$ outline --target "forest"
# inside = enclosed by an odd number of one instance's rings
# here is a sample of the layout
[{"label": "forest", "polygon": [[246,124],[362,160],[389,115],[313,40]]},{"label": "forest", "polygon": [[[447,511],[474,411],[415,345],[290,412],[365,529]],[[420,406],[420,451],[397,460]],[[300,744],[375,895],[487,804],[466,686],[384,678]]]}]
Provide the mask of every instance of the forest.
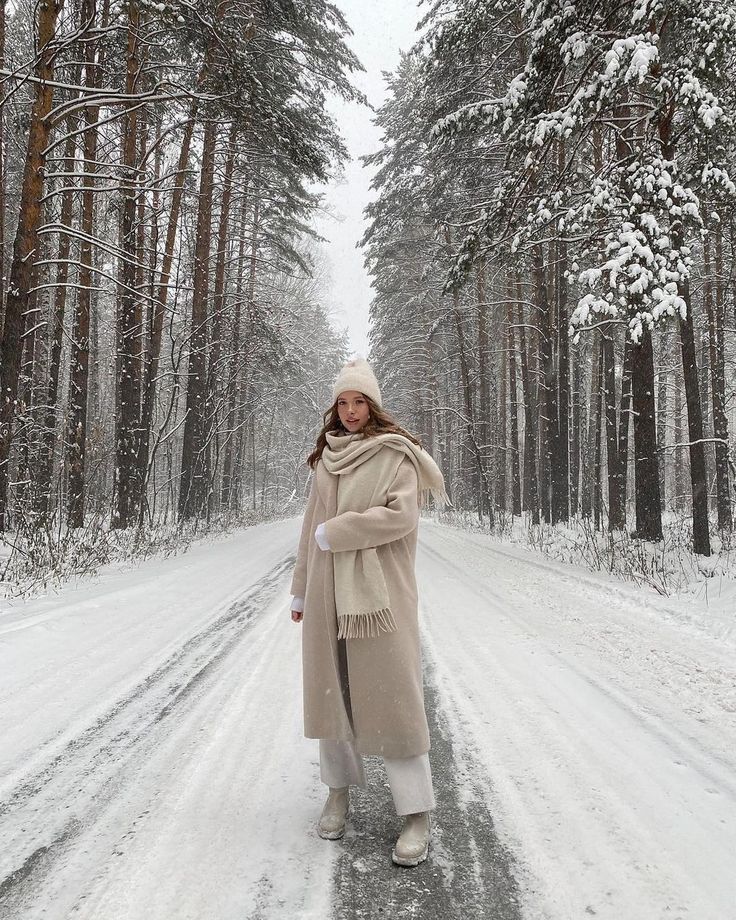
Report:
[{"label": "forest", "polygon": [[172,4],[110,0],[54,0],[42,3],[2,4],[2,134],[0,250],[4,267],[1,364],[0,525],[23,565],[55,566],[108,554],[113,532],[137,534],[123,546],[156,543],[155,526],[270,512],[294,491],[299,449],[286,456],[282,446],[292,417],[309,418],[319,404],[307,367],[335,365],[344,346],[320,305],[320,280],[309,251],[315,236],[308,223],[320,200],[312,190],[345,155],[344,144],[324,105],[327,93],[360,100],[348,77],[360,65],[344,42],[348,24],[330,3],[181,2]]},{"label": "forest", "polygon": [[[703,571],[730,551],[733,517],[734,337],[736,330],[735,116],[733,79],[736,3],[699,0],[537,0],[435,0],[421,4],[416,43],[404,52],[375,118],[384,140],[364,164],[374,175],[362,246],[373,289],[369,356],[381,382],[384,406],[431,451],[444,472],[456,516],[539,543],[558,532],[608,565],[675,545],[691,554]],[[350,49],[350,24],[328,0],[17,0],[3,0],[0,21],[0,304],[0,524],[4,544],[0,577],[14,584],[89,567],[116,554],[173,546],[197,532],[295,512],[305,493],[306,464],[348,344],[326,308],[329,280],[314,227],[321,192],[349,156],[328,98],[366,105],[353,80],[362,65]]]},{"label": "forest", "polygon": [[644,547],[686,547],[701,560],[730,550],[734,473],[729,444],[733,421],[733,338],[736,327],[734,275],[734,51],[736,12],[732,3],[643,0],[613,4],[594,2],[434,2],[423,19],[423,39],[391,78],[391,96],[378,115],[387,142],[374,156],[377,196],[364,242],[376,292],[373,313],[373,346],[385,379],[396,367],[415,362],[426,368],[423,387],[393,394],[441,452],[456,506],[475,509],[494,528],[523,515],[533,527],[578,527],[574,551],[606,533],[607,565]]}]

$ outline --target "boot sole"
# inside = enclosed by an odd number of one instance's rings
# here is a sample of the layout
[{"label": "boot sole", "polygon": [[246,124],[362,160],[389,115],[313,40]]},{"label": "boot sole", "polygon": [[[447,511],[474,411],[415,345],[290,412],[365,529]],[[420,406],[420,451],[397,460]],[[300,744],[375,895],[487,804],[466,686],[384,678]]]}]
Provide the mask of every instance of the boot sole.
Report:
[{"label": "boot sole", "polygon": [[392,851],[392,860],[394,864],[406,867],[415,867],[427,859],[429,846],[427,846],[423,852],[423,853],[416,857],[406,858],[398,856],[395,851]]},{"label": "boot sole", "polygon": [[392,851],[392,860],[394,864],[407,867],[414,867],[427,860],[433,826],[432,817],[429,818],[428,835],[426,845],[422,853],[415,857],[401,857],[397,855],[395,847]]}]

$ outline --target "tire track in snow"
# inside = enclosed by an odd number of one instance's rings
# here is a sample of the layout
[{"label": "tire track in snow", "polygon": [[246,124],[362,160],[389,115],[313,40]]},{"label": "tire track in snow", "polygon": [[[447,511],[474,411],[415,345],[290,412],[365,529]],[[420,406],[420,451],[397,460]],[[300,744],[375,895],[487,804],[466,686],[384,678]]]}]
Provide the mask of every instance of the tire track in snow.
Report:
[{"label": "tire track in snow", "polygon": [[466,920],[519,920],[522,916],[512,857],[497,836],[478,777],[485,773],[480,763],[466,753],[460,760],[453,744],[451,722],[440,706],[435,685],[434,662],[428,660],[425,648],[425,703],[431,738],[430,756],[437,807],[433,814],[432,836],[427,860],[415,868],[396,867],[391,860],[391,851],[404,819],[396,816],[381,757],[368,755],[364,760],[369,790],[351,787],[351,804],[345,836],[339,841],[319,841],[326,846],[339,846],[342,850],[336,862],[334,920],[353,918],[417,917],[433,920],[462,917]]},{"label": "tire track in snow", "polygon": [[0,804],[0,917],[17,917],[19,907],[32,895],[33,889],[83,830],[94,823],[111,801],[125,788],[125,776],[131,765],[141,760],[167,730],[167,720],[216,679],[220,668],[248,631],[259,611],[265,608],[295,563],[291,555],[275,566],[187,640],[92,725],[67,744],[65,748],[40,768],[19,780]]},{"label": "tire track in snow", "polygon": [[[599,609],[570,588],[566,575],[537,584],[523,559],[495,564],[490,546],[482,567],[478,564],[483,547],[439,543],[440,534],[422,543],[420,564],[432,573],[432,592],[425,604],[426,640],[437,662],[436,682],[443,705],[451,712],[459,756],[483,760],[494,784],[485,784],[489,808],[497,809],[499,830],[519,858],[525,909],[537,918],[577,916],[675,918],[696,915],[702,920],[723,920],[734,895],[728,867],[735,839],[730,818],[736,808],[733,775],[711,735],[697,732],[698,722],[684,713],[672,719],[669,703],[660,696],[657,675],[645,675],[649,638],[633,643],[633,680],[621,666],[620,651],[610,642],[592,643],[590,633],[610,622],[603,595]],[[657,637],[665,649],[680,638],[664,632]]]},{"label": "tire track in snow", "polygon": [[[545,636],[536,631],[534,625],[521,615],[514,613],[514,608],[494,586],[476,575],[466,567],[462,569],[438,551],[424,544],[423,551],[434,560],[438,571],[442,566],[454,573],[456,578],[468,585],[504,612],[504,617],[522,629],[535,631],[535,637],[541,647],[558,661],[560,666],[570,671],[601,694],[610,703],[618,708],[624,717],[637,721],[649,736],[655,736],[670,748],[675,762],[686,762],[701,774],[703,781],[728,793],[736,805],[736,778],[732,770],[732,761],[727,761],[711,750],[704,751],[697,738],[683,731],[682,726],[672,725],[663,714],[644,707],[635,697],[632,691],[623,684],[615,685],[579,661],[550,647]],[[513,558],[502,552],[501,557],[508,559]],[[490,552],[495,552],[495,547],[491,547]],[[524,559],[522,565],[528,564]]]}]

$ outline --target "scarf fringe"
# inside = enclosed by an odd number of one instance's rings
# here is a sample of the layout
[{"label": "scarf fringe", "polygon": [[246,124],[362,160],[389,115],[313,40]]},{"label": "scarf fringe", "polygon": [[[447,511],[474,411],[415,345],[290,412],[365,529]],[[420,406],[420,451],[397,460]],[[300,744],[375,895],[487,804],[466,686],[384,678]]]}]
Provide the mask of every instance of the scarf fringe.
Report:
[{"label": "scarf fringe", "polygon": [[387,633],[397,631],[398,628],[390,608],[386,607],[369,613],[353,614],[346,614],[338,616],[338,639],[357,638],[367,638],[378,637],[382,631]]},{"label": "scarf fringe", "polygon": [[439,506],[453,507],[445,488],[439,488],[427,486],[421,490],[423,498],[423,507],[428,504],[428,498],[430,493],[438,507]]}]

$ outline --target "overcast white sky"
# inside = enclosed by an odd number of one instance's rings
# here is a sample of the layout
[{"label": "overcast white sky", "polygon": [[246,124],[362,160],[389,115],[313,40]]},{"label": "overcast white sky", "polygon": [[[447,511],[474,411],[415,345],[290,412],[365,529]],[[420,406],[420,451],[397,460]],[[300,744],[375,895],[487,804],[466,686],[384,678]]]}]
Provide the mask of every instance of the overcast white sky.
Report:
[{"label": "overcast white sky", "polygon": [[[363,266],[363,251],[355,247],[364,231],[363,209],[373,194],[369,189],[372,172],[364,168],[358,158],[364,154],[374,152],[380,145],[380,131],[371,121],[373,114],[367,107],[334,100],[331,107],[347,145],[351,160],[345,167],[343,180],[332,184],[326,191],[326,203],[334,216],[321,218],[316,223],[318,232],[328,240],[325,250],[332,282],[328,301],[334,325],[339,328],[348,327],[353,350],[365,357],[368,352],[368,312],[371,299],[370,281]],[[400,50],[408,50],[414,42],[419,13],[415,0],[335,0],[354,32],[348,43],[365,68],[365,72],[356,74],[354,82],[376,109],[384,100],[387,92],[381,72],[394,70],[398,63]]]}]

